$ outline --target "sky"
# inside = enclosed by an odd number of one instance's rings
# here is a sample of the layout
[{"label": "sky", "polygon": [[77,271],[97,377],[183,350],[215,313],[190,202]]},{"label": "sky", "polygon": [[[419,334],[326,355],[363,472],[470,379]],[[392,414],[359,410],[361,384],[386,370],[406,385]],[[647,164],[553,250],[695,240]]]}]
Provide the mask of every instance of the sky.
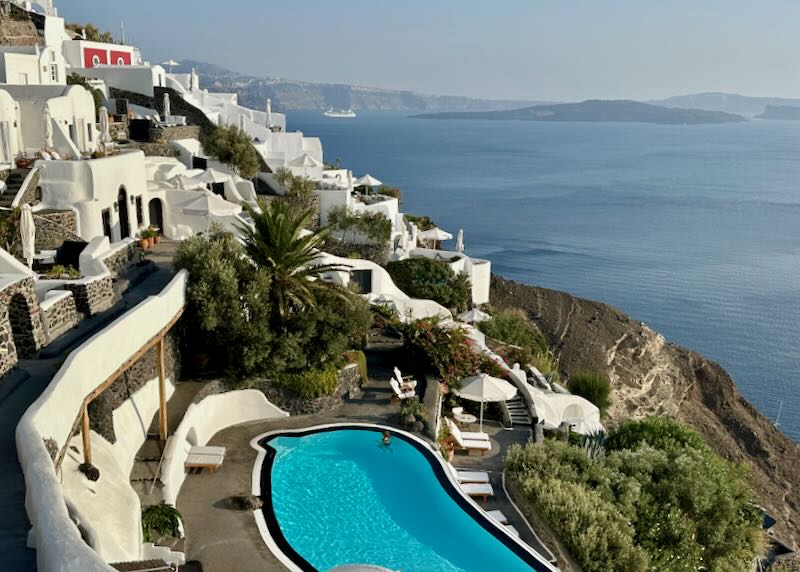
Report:
[{"label": "sky", "polygon": [[425,93],[474,96],[486,98],[567,101],[597,98],[647,99],[707,91],[721,91],[764,96],[800,97],[800,2],[796,0],[404,0],[240,0],[236,1],[186,0],[54,0],[60,15],[70,22],[91,22],[118,35],[123,21],[127,40],[141,48],[146,59],[155,63],[169,58],[207,61],[245,74],[419,91]]}]

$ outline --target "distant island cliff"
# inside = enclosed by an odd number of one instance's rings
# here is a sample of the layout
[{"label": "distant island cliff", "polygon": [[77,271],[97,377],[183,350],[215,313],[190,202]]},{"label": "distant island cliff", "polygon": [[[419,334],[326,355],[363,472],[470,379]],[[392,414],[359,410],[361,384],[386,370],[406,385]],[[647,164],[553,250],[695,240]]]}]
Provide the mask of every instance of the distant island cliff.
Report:
[{"label": "distant island cliff", "polygon": [[659,124],[716,124],[748,121],[744,117],[726,112],[692,109],[670,108],[628,100],[588,100],[578,103],[539,105],[519,109],[479,112],[452,112],[419,114],[412,117],[426,119],[463,119],[541,121],[637,122]]},{"label": "distant island cliff", "polygon": [[789,106],[767,105],[765,109],[761,114],[756,116],[756,118],[761,119],[790,120],[800,120],[800,106]]}]

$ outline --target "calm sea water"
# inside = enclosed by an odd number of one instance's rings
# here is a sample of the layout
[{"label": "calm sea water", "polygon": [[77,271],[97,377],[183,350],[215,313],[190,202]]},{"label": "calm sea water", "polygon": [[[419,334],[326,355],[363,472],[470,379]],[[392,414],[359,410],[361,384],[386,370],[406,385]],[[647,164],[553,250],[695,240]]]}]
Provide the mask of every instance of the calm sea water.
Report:
[{"label": "calm sea water", "polygon": [[797,441],[800,435],[800,122],[753,121],[743,124],[711,126],[661,126],[632,124],[544,123],[418,120],[397,114],[361,114],[354,120],[328,119],[316,113],[289,114],[289,127],[322,138],[327,161],[339,159],[359,175],[367,172],[403,190],[405,212],[430,215],[442,227],[454,233],[463,227],[468,254],[491,258],[494,271],[509,278],[611,303],[664,334],[669,340],[691,348],[720,363],[733,376],[742,394],[774,421],[783,400],[780,428]]}]

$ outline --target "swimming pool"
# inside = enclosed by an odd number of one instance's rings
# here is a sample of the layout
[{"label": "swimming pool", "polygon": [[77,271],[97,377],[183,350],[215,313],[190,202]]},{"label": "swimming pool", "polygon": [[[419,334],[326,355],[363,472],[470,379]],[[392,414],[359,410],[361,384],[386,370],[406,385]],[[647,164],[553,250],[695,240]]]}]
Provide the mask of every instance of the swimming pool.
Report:
[{"label": "swimming pool", "polygon": [[277,548],[301,570],[325,571],[346,564],[371,564],[405,572],[464,572],[554,570],[551,566],[498,527],[456,491],[434,453],[415,438],[393,431],[390,446],[382,445],[380,428],[360,426],[337,426],[292,433],[282,433],[265,437],[258,443],[265,451],[260,474],[264,521]]}]

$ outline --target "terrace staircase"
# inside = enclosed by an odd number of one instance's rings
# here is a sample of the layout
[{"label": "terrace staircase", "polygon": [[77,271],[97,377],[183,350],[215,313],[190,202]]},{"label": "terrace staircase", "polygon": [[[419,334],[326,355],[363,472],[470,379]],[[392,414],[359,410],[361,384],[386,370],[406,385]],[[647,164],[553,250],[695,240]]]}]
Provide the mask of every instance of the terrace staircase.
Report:
[{"label": "terrace staircase", "polygon": [[512,422],[512,426],[519,426],[530,427],[532,420],[527,407],[522,399],[518,396],[517,396],[506,402]]},{"label": "terrace staircase", "polygon": [[6,190],[0,194],[0,208],[5,208],[10,209],[12,204],[24,182],[31,170],[32,169],[13,169],[8,176],[6,180]]}]

